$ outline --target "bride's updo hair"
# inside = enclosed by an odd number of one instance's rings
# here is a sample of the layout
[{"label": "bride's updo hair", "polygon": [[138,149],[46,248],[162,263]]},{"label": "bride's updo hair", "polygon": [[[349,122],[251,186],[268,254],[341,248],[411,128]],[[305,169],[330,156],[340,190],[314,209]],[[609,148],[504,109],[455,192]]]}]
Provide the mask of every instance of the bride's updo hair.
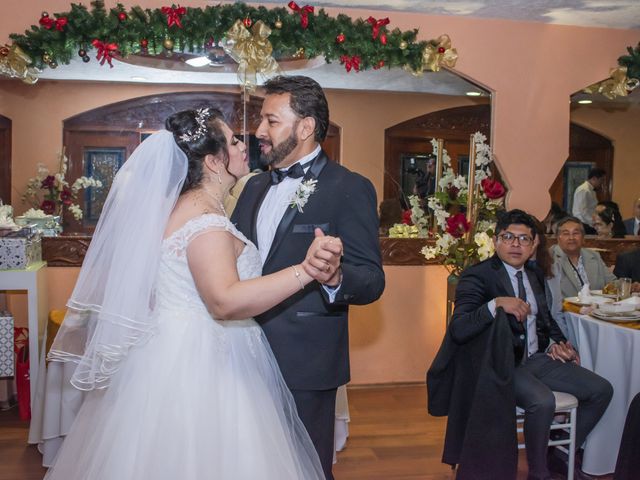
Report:
[{"label": "bride's updo hair", "polygon": [[188,156],[188,170],[181,194],[200,186],[203,176],[203,160],[207,153],[222,158],[223,164],[227,167],[229,159],[227,141],[222,128],[225,122],[222,112],[215,108],[200,108],[196,110],[187,110],[175,113],[166,119],[165,128],[172,133],[179,148]]}]

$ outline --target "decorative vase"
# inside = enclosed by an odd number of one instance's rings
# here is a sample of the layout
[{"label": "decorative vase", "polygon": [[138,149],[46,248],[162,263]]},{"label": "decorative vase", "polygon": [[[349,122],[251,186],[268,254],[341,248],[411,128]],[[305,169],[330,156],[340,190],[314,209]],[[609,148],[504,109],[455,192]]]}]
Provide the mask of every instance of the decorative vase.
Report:
[{"label": "decorative vase", "polygon": [[451,272],[447,278],[447,287],[446,310],[446,325],[448,326],[450,322],[453,312],[455,300],[456,291],[459,280],[459,275]]}]

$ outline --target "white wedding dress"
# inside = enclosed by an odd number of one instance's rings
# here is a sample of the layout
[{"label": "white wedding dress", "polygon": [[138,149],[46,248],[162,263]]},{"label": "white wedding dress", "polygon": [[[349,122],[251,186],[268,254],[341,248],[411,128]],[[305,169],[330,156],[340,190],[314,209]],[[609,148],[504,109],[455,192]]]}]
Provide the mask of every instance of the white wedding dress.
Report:
[{"label": "white wedding dress", "polygon": [[247,480],[324,479],[320,463],[308,435],[297,414],[293,399],[285,384],[264,334],[255,320],[219,321],[213,319],[199,296],[187,264],[186,247],[196,236],[214,230],[226,230],[247,244],[236,262],[240,279],[253,278],[261,274],[261,260],[257,249],[225,217],[207,214],[191,220],[164,241],[155,290],[154,314],[157,318],[158,329],[147,343],[132,348],[107,389],[90,391],[53,465],[46,476],[46,480],[205,480],[212,479]]}]

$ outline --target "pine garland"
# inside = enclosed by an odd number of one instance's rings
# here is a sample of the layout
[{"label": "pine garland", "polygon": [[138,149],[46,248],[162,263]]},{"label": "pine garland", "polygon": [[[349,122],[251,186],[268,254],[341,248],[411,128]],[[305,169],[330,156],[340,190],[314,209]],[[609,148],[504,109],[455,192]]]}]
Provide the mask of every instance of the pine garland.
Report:
[{"label": "pine garland", "polygon": [[[168,17],[162,8],[146,9],[136,6],[126,10],[122,3],[107,11],[103,0],[91,2],[91,11],[81,4],[72,4],[70,11],[49,15],[44,12],[39,24],[22,34],[11,34],[10,38],[30,56],[36,68],[54,67],[58,64],[68,64],[76,54],[90,61],[87,54],[95,40],[108,44],[117,45],[117,55],[124,57],[141,53],[153,55],[166,54],[170,51],[196,53],[203,52],[212,41],[219,41],[237,20],[245,20],[245,26],[261,20],[273,30],[269,38],[275,59],[292,58],[311,58],[322,55],[328,63],[358,57],[358,70],[383,67],[402,67],[421,73],[426,67],[423,56],[426,46],[438,46],[438,40],[417,41],[418,30],[401,31],[398,27],[389,31],[386,26],[380,27],[378,37],[373,39],[371,22],[360,18],[355,20],[344,14],[331,17],[322,9],[308,15],[308,26],[303,28],[300,14],[291,8],[255,8],[242,3],[209,6],[202,8],[187,7],[179,19],[182,26],[168,24]],[[59,29],[50,24],[60,19],[66,19],[66,24]]]}]

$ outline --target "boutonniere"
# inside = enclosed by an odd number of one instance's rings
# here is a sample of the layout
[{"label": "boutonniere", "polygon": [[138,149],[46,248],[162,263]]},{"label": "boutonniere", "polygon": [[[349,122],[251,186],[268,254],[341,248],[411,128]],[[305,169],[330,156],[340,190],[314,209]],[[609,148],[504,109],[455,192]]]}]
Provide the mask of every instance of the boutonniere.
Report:
[{"label": "boutonniere", "polygon": [[301,214],[303,212],[303,208],[306,204],[310,196],[315,192],[317,184],[317,179],[309,179],[304,181],[299,185],[297,189],[290,198],[289,202],[289,206],[292,208],[296,207]]}]

